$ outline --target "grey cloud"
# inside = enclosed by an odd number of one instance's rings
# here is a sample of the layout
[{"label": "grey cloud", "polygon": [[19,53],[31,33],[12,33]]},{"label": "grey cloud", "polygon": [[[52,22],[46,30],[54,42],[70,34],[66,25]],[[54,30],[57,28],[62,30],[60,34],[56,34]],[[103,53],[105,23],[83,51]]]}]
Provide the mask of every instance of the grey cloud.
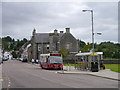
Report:
[{"label": "grey cloud", "polygon": [[[21,38],[19,39],[26,37],[26,38],[30,38],[32,31],[33,27],[37,29],[37,32],[49,32],[55,29],[62,30],[67,27],[70,27],[71,29],[72,34],[77,38],[85,40],[87,42],[91,42],[91,16],[89,12],[84,13],[83,14],[82,9],[93,9],[94,11],[94,27],[97,32],[99,32],[108,33],[110,29],[111,33],[112,32],[118,28],[116,28],[117,20],[117,13],[116,9],[117,9],[116,3],[71,3],[65,2],[59,3],[51,2],[47,3],[43,2],[36,3],[32,2],[31,3],[25,2],[27,3],[23,2],[22,3],[18,2],[17,3],[13,2],[9,3],[10,2],[5,2],[4,4],[3,2],[3,7],[2,11],[3,19],[2,23],[3,25],[3,35],[10,35],[15,38]],[[111,36],[111,34],[102,37],[104,38],[100,40],[107,40],[116,41],[116,38],[110,38]],[[106,12],[104,11],[109,10]],[[113,34],[116,35],[116,34],[117,33]]]},{"label": "grey cloud", "polygon": [[2,37],[2,3],[0,3],[0,37]]}]

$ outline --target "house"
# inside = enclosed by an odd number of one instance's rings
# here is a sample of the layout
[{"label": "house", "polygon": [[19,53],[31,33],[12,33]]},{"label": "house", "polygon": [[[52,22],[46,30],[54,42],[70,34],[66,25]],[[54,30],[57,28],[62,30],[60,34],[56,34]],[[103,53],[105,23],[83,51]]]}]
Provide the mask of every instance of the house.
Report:
[{"label": "house", "polygon": [[29,51],[28,51],[31,46],[31,45],[30,41],[27,41],[26,43],[22,45],[22,46],[19,50],[18,54],[22,57],[21,58],[25,60],[25,59],[29,60],[29,56],[27,55],[29,55]]},{"label": "house", "polygon": [[34,29],[32,34],[31,43],[31,47],[28,48],[29,57],[27,57],[31,60],[32,58],[36,60],[37,59],[39,59],[40,54],[44,54],[52,52],[59,51],[63,49],[69,52],[69,53],[73,53],[75,55],[74,53],[78,53],[79,49],[79,40],[76,39],[70,32],[70,28],[66,28],[66,32],[64,33],[63,31],[57,32],[59,31],[55,29],[53,33],[36,33],[36,30]]},{"label": "house", "polygon": [[21,54],[21,58],[24,60],[29,60],[29,56],[27,55],[29,55],[28,48],[32,45],[29,43],[28,42],[25,48],[24,46],[24,49],[22,53]]}]

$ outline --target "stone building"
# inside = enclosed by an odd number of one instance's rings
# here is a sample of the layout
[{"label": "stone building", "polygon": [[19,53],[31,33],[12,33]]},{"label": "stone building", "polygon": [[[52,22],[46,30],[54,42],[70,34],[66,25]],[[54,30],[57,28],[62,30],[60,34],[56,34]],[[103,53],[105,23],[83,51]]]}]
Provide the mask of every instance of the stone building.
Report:
[{"label": "stone building", "polygon": [[52,33],[36,33],[36,31],[34,28],[32,35],[31,42],[31,46],[28,51],[29,51],[29,54],[31,55],[27,55],[32,57],[30,58],[29,56],[29,59],[33,59],[32,58],[36,60],[37,59],[39,59],[40,54],[44,54],[49,53],[55,51],[59,51],[63,49],[68,51],[70,53],[78,53],[79,49],[79,40],[76,39],[70,32],[70,28],[66,28],[66,32],[65,33],[62,31],[58,32],[58,30],[54,30],[54,32]]}]

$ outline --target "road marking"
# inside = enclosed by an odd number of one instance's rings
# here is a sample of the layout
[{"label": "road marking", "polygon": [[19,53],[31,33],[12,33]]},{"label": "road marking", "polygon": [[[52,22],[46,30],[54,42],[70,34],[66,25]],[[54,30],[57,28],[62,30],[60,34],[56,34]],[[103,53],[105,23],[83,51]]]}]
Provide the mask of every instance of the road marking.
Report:
[{"label": "road marking", "polygon": [[10,77],[4,77],[4,79],[0,79],[0,81],[4,81],[7,80],[8,81],[7,88],[5,89],[9,90],[9,89],[11,86],[11,82],[9,78]]},{"label": "road marking", "polygon": [[8,77],[8,82],[9,80],[7,90],[9,90],[10,86],[11,88],[11,83],[9,78]]},{"label": "road marking", "polygon": [[10,85],[11,83],[9,77],[8,79],[9,83],[8,81],[8,87],[12,86]]}]

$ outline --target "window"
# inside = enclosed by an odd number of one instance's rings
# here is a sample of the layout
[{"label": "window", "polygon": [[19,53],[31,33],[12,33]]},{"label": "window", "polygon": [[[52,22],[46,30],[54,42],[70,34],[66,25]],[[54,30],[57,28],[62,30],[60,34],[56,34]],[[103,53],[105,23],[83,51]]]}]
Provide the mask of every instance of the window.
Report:
[{"label": "window", "polygon": [[62,63],[62,57],[55,56],[51,56],[49,57],[50,63]]},{"label": "window", "polygon": [[68,49],[72,48],[72,43],[68,43],[67,45],[66,43],[66,49]]},{"label": "window", "polygon": [[38,51],[41,51],[41,46],[42,45],[38,44]]},{"label": "window", "polygon": [[49,49],[49,45],[45,46],[48,48],[46,49]]}]

